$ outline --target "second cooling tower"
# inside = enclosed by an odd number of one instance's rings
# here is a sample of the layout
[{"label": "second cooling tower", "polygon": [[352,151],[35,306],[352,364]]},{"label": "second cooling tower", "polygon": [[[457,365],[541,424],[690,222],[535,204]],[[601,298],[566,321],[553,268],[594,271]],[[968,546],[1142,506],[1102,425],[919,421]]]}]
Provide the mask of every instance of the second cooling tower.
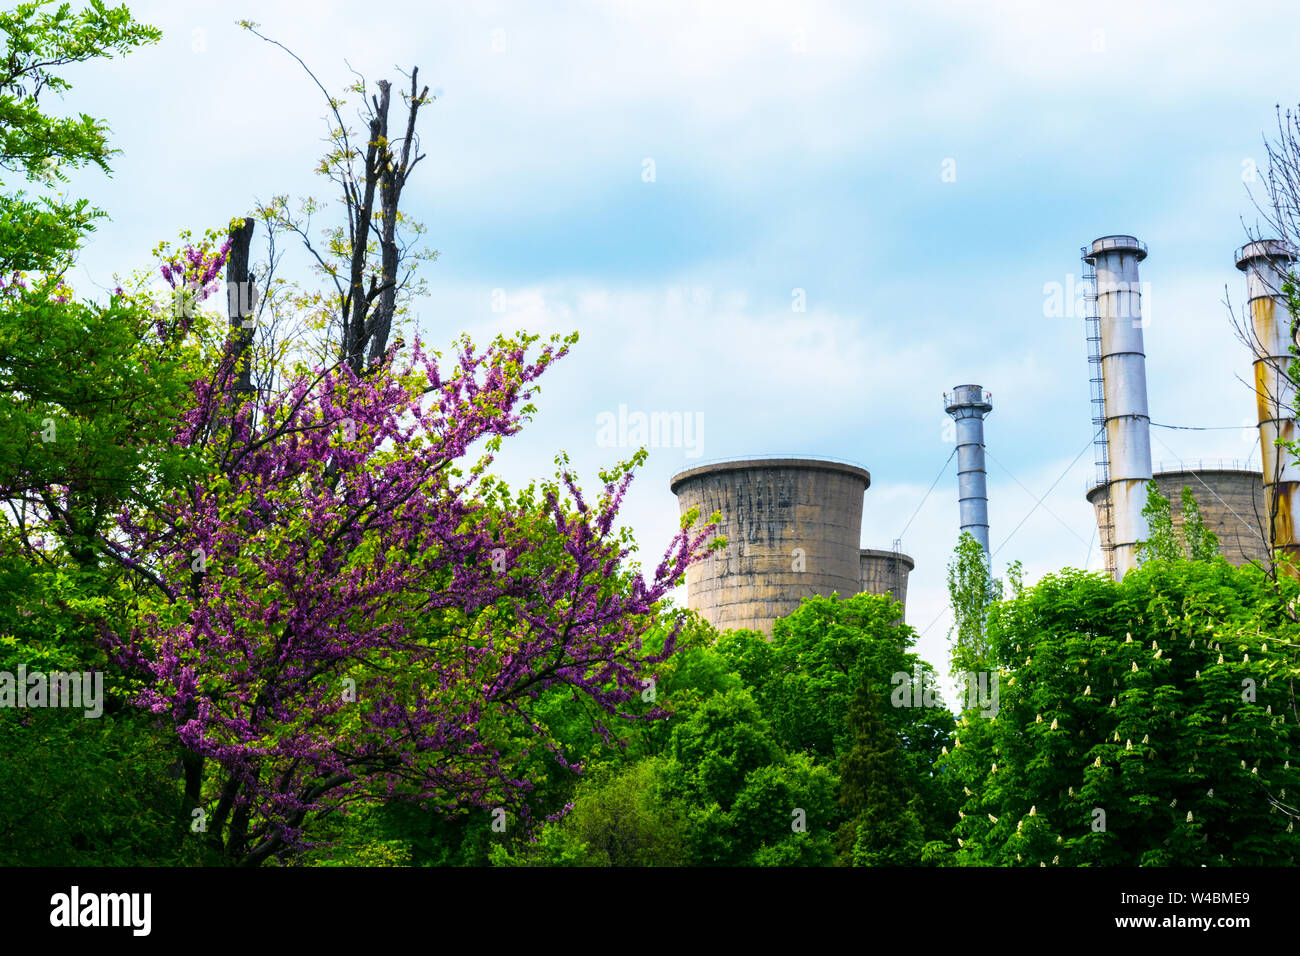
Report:
[{"label": "second cooling tower", "polygon": [[687,570],[687,603],[718,629],[747,628],[771,634],[774,619],[791,613],[806,596],[838,594],[844,598],[862,591],[860,541],[864,494],[871,482],[869,471],[852,465],[822,460],[772,458],[707,465],[681,472],[670,481],[683,513],[697,506],[703,520],[717,510],[723,517],[718,533],[727,538],[727,548]]}]

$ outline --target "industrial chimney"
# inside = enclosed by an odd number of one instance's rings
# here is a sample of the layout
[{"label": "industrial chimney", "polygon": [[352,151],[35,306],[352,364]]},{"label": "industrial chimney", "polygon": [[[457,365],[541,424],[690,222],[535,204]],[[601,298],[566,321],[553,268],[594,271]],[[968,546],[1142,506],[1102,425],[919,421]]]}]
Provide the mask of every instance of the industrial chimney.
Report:
[{"label": "industrial chimney", "polygon": [[1290,363],[1291,321],[1282,290],[1290,265],[1297,256],[1280,240],[1260,240],[1248,244],[1238,250],[1235,257],[1237,267],[1246,274],[1248,311],[1254,356],[1253,363],[1265,496],[1271,529],[1271,547],[1300,561],[1300,542],[1296,526],[1297,507],[1300,503],[1300,471],[1287,450],[1277,446],[1276,441],[1291,442],[1297,438],[1294,411],[1296,389],[1288,373]]},{"label": "industrial chimney", "polygon": [[1109,525],[1111,546],[1108,561],[1117,580],[1137,565],[1137,547],[1149,534],[1143,512],[1146,484],[1152,477],[1152,467],[1138,264],[1148,255],[1145,245],[1130,235],[1113,235],[1096,239],[1083,255],[1084,262],[1095,271],[1096,313],[1088,318],[1097,325],[1088,335],[1095,340],[1100,381],[1100,416],[1104,429],[1104,445],[1099,437],[1099,484],[1088,496],[1097,508],[1104,539]]},{"label": "industrial chimney", "polygon": [[978,385],[962,385],[954,388],[951,397],[945,392],[946,412],[955,419],[958,466],[959,510],[962,531],[970,533],[984,549],[986,563],[991,560],[987,495],[983,419],[992,411],[991,396]]}]

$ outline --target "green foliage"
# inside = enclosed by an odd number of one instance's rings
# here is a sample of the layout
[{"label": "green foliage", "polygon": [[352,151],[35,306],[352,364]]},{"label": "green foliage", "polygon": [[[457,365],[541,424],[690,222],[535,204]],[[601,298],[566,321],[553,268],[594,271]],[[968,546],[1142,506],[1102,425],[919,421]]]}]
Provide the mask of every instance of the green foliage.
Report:
[{"label": "green foliage", "polygon": [[1189,558],[1195,561],[1210,561],[1219,554],[1219,542],[1217,536],[1206,527],[1201,516],[1198,505],[1189,487],[1183,487],[1181,495],[1183,523],[1182,530],[1186,550]]},{"label": "green foliage", "polygon": [[1218,538],[1204,524],[1196,501],[1189,487],[1184,487],[1181,494],[1182,526],[1180,530],[1174,526],[1170,501],[1160,493],[1154,481],[1148,481],[1147,486],[1147,499],[1142,512],[1148,523],[1148,539],[1137,549],[1140,562],[1155,560],[1175,561],[1179,560],[1208,561],[1219,555]]},{"label": "green foliage", "polygon": [[336,813],[317,820],[313,827],[314,846],[292,859],[291,864],[299,866],[378,866],[393,867],[416,866],[486,866],[495,845],[490,812],[482,808],[452,815],[435,813],[403,800],[357,804],[345,815]]},{"label": "green foliage", "polygon": [[1226,562],[1152,561],[1116,582],[1103,575],[1069,571],[1046,578],[1019,596],[991,609],[989,638],[1000,665],[1000,706],[992,720],[969,714],[959,724],[955,747],[939,764],[958,777],[966,796],[956,834],[963,842],[956,862],[989,865],[1294,865],[1300,857],[1294,805],[1300,782],[1300,742],[1293,694],[1300,629],[1291,612],[1300,590],[1295,580],[1272,582],[1257,568],[1232,568]]},{"label": "green foliage", "polygon": [[[967,532],[962,532],[947,570],[948,588],[955,621],[949,635],[952,641],[951,668],[953,673],[987,670],[988,648],[985,630],[987,610],[990,604],[1002,596],[1001,582],[992,577],[988,556],[977,540]],[[1015,582],[1019,586],[1019,571],[1017,566]]]},{"label": "green foliage", "polygon": [[[188,830],[174,773],[176,750],[149,717],[124,708],[133,680],[107,666],[95,625],[128,598],[92,542],[111,511],[144,495],[151,484],[180,480],[185,469],[166,439],[188,386],[185,364],[198,360],[197,352],[168,346],[150,333],[154,317],[145,300],[115,295],[107,305],[75,302],[62,277],[102,212],[49,191],[67,180],[66,170],[94,166],[108,173],[107,125],[86,115],[66,119],[45,113],[40,96],[71,89],[57,71],[65,65],[121,54],[160,38],[156,29],[133,22],[127,9],[93,0],[79,12],[69,4],[25,3],[0,14],[6,49],[0,72],[0,422],[0,489],[10,518],[0,526],[0,671],[99,671],[104,679],[104,713],[97,718],[58,708],[0,710],[0,764],[6,771],[0,794],[0,865],[116,865],[203,862],[204,852]],[[34,198],[17,186],[33,186],[44,193]]]},{"label": "green foliage", "polygon": [[631,764],[620,771],[587,781],[562,825],[546,828],[539,843],[522,847],[515,858],[504,847],[494,851],[493,862],[497,865],[673,866],[685,863],[685,806],[664,794],[660,786],[665,760],[658,758],[647,758]]},{"label": "green foliage", "polygon": [[[687,618],[678,652],[664,664],[657,683],[658,701],[673,713],[668,721],[647,722],[632,730],[626,751],[606,755],[600,765],[575,785],[570,814],[543,828],[532,843],[519,840],[491,851],[496,865],[639,865],[817,866],[836,862],[836,837],[848,820],[901,820],[908,835],[902,850],[893,855],[867,838],[857,860],[866,864],[921,861],[921,841],[931,839],[940,853],[956,814],[948,782],[932,774],[932,763],[950,737],[952,716],[931,693],[931,706],[885,706],[900,678],[921,702],[924,687],[933,688],[934,671],[909,652],[915,633],[898,623],[897,605],[885,596],[859,595],[847,600],[815,597],[775,625],[772,641],[747,630],[719,635],[697,618]],[[861,736],[848,719],[857,693],[868,682],[877,696],[877,739],[890,751],[893,771],[910,793],[904,814],[895,813],[893,796],[883,810],[873,805],[879,789],[855,800],[843,795],[837,770]],[[842,862],[854,862],[850,846]]]},{"label": "green foliage", "polygon": [[[190,472],[185,458],[170,444],[171,433],[201,359],[201,347],[181,344],[157,333],[155,324],[165,324],[148,298],[114,294],[107,305],[75,301],[62,278],[98,211],[45,196],[38,207],[6,179],[0,204],[0,386],[0,490],[14,519],[4,530],[6,550],[26,553],[42,568],[69,562],[93,575],[78,584],[88,592],[109,593],[112,580],[96,573],[103,559],[95,543],[108,516],[125,503],[145,499],[153,489],[180,481]],[[0,77],[0,173],[20,173],[26,182],[50,184],[67,179],[60,169],[92,165],[108,172],[107,127],[85,115],[76,120],[51,117],[42,112],[38,98],[43,91],[66,92],[70,85],[54,72],[57,67],[124,52],[159,38],[157,29],[132,22],[126,7],[109,9],[97,0],[78,13],[65,3],[48,12],[48,3],[26,3],[0,15],[8,46]],[[69,356],[75,356],[78,374],[68,373]]]},{"label": "green foliage", "polygon": [[[27,182],[51,184],[68,180],[63,170],[93,165],[108,173],[111,150],[107,147],[106,125],[84,114],[74,118],[51,117],[41,110],[39,99],[42,92],[64,93],[71,85],[53,70],[68,64],[125,53],[135,47],[157,41],[161,35],[157,29],[134,22],[125,6],[108,9],[101,0],[92,0],[86,9],[74,12],[66,2],[50,12],[48,0],[40,0],[0,13],[0,27],[7,43],[0,71],[0,172],[20,172]],[[55,271],[71,262],[71,256],[102,212],[90,208],[84,199],[71,203],[44,195],[38,204],[20,193],[6,193],[0,196],[0,274],[32,270]],[[0,180],[6,189],[12,185],[8,180]]]},{"label": "green foliage", "polygon": [[1160,493],[1154,480],[1146,483],[1147,500],[1141,512],[1148,525],[1148,537],[1138,548],[1138,561],[1159,560],[1175,560],[1182,557],[1182,548],[1174,530],[1170,501]]},{"label": "green foliage", "polygon": [[0,766],[4,767],[4,786],[0,790],[0,866],[68,866],[181,865],[205,862],[202,846],[176,825],[181,796],[168,771],[175,754],[164,735],[135,713],[86,718],[81,711],[52,708],[24,710],[0,708]]},{"label": "green foliage", "polygon": [[[911,627],[897,623],[897,604],[885,595],[860,594],[845,600],[817,596],[806,599],[792,614],[776,621],[770,643],[754,632],[732,631],[719,640],[718,649],[753,691],[783,747],[830,761],[853,744],[847,720],[850,702],[863,679],[878,687],[889,687],[896,674],[905,674],[910,683],[919,669],[922,683],[933,685],[936,674],[909,649],[917,638]],[[891,726],[928,756],[930,742],[943,736],[946,711],[940,708],[894,708]],[[933,745],[932,753],[936,756],[942,741]]]},{"label": "green foliage", "polygon": [[915,865],[920,861],[926,811],[920,795],[913,786],[901,756],[896,735],[891,732],[881,714],[884,689],[865,682],[859,685],[847,718],[853,737],[853,748],[840,759],[841,786],[838,803],[850,817],[840,827],[837,837],[838,858],[841,864],[858,866]]}]

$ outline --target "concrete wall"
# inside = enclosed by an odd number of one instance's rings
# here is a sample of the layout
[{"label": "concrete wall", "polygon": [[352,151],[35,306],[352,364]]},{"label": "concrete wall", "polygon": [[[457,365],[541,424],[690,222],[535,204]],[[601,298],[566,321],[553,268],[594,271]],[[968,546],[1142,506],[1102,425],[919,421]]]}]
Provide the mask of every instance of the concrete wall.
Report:
[{"label": "concrete wall", "polygon": [[715,628],[747,628],[770,634],[774,618],[791,613],[805,596],[838,594],[844,598],[861,592],[862,572],[860,546],[863,496],[871,481],[868,471],[842,463],[802,459],[761,459],[701,466],[676,475],[670,483],[683,514],[695,505],[703,521],[716,510],[722,514],[719,532],[729,540],[726,549],[687,570],[687,606],[700,612]]},{"label": "concrete wall", "polygon": [[[1182,531],[1181,494],[1184,486],[1190,487],[1206,526],[1218,536],[1221,552],[1233,566],[1241,566],[1255,560],[1268,565],[1268,549],[1260,533],[1261,521],[1267,522],[1262,473],[1252,471],[1221,469],[1156,472],[1153,478],[1161,494],[1170,500],[1174,529]],[[1100,487],[1088,493],[1088,499],[1096,508]],[[1103,547],[1112,542],[1103,539]]]}]

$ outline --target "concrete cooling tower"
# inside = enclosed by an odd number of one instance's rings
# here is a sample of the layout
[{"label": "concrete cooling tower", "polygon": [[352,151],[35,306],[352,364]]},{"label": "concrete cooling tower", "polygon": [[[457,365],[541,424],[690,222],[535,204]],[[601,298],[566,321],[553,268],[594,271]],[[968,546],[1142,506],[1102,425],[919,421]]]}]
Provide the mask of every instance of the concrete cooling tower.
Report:
[{"label": "concrete cooling tower", "polygon": [[[867,470],[848,464],[816,459],[772,458],[743,460],[699,466],[673,476],[670,486],[683,513],[696,506],[704,519],[717,510],[723,518],[718,533],[728,539],[727,547],[686,572],[687,605],[719,629],[753,629],[770,635],[774,619],[791,613],[805,597],[816,595],[848,597],[877,586],[903,600],[912,560],[904,555],[860,549],[863,497],[872,480]],[[871,588],[864,588],[864,569],[870,569]],[[892,556],[889,560],[877,560],[882,553]]]},{"label": "concrete cooling tower", "polygon": [[[1262,474],[1254,470],[1223,465],[1213,467],[1200,466],[1157,471],[1153,478],[1159,492],[1170,501],[1175,531],[1181,531],[1183,522],[1181,498],[1183,487],[1190,488],[1205,526],[1218,537],[1221,554],[1236,567],[1256,561],[1267,567],[1269,554],[1261,529],[1267,526],[1266,500]],[[1107,489],[1095,486],[1086,496],[1096,509],[1100,526],[1104,513],[1100,499]],[[1102,524],[1103,549],[1109,546],[1108,529]]]}]

